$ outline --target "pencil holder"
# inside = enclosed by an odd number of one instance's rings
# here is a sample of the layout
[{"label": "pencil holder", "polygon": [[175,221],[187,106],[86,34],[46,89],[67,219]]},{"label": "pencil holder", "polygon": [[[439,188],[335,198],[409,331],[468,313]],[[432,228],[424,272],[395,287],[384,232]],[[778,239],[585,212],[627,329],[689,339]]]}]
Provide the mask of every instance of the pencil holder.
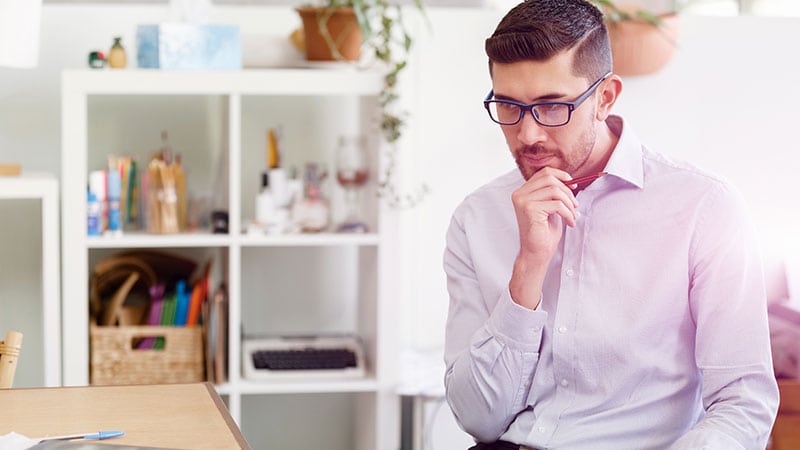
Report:
[{"label": "pencil holder", "polygon": [[21,350],[23,334],[16,331],[7,331],[4,341],[0,341],[0,389],[8,388],[12,387],[18,358]]}]

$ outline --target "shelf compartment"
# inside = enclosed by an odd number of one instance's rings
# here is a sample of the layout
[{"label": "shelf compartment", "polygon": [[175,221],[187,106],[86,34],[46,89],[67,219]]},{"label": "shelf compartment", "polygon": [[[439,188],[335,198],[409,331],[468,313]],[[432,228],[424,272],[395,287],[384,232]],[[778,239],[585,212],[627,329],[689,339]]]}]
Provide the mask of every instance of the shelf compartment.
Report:
[{"label": "shelf compartment", "polygon": [[246,95],[241,98],[241,152],[239,181],[241,201],[241,224],[248,224],[255,216],[255,201],[260,189],[261,174],[267,167],[267,135],[270,128],[279,129],[280,166],[287,172],[287,177],[294,172],[299,180],[303,180],[306,164],[315,162],[321,171],[327,173],[321,184],[323,195],[329,203],[330,229],[335,229],[345,216],[344,189],[336,182],[336,150],[340,137],[362,136],[368,153],[368,175],[366,183],[360,188],[359,209],[371,232],[377,231],[379,206],[378,202],[379,156],[380,138],[375,134],[377,97],[372,95],[280,96]]},{"label": "shelf compartment", "polygon": [[[378,252],[375,247],[355,247],[345,246],[335,247],[306,247],[242,248],[241,255],[242,332],[245,338],[250,337],[277,335],[354,334],[364,338],[359,316],[372,309],[370,305],[375,303],[375,288],[370,279],[375,277],[375,267],[365,268],[359,263]],[[372,355],[365,348],[365,356],[370,363]]]},{"label": "shelf compartment", "polygon": [[376,447],[374,437],[378,412],[376,408],[375,393],[321,393],[317,394],[266,395],[244,396],[242,400],[243,419],[241,425],[242,430],[250,442],[259,442],[268,443],[267,447],[278,449],[309,448],[332,450],[382,450],[395,447]]},{"label": "shelf compartment", "polygon": [[376,306],[377,287],[375,282],[377,266],[375,262],[378,251],[377,246],[305,247],[241,248],[242,327],[243,337],[308,335],[349,334],[357,336],[362,341],[367,372],[373,374],[377,359],[376,332],[377,311]]}]

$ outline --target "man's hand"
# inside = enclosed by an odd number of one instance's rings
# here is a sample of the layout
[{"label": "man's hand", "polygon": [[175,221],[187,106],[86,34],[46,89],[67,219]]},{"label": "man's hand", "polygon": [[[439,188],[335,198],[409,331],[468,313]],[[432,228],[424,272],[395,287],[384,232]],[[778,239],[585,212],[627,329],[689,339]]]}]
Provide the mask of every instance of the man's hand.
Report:
[{"label": "man's hand", "polygon": [[569,226],[575,226],[577,202],[571,190],[564,182],[572,178],[568,173],[558,169],[546,167],[537,172],[511,195],[519,228],[520,238],[520,251],[515,262],[509,286],[511,297],[515,302],[526,308],[535,309],[539,304],[544,278],[549,264],[555,252],[562,235],[562,219]]}]

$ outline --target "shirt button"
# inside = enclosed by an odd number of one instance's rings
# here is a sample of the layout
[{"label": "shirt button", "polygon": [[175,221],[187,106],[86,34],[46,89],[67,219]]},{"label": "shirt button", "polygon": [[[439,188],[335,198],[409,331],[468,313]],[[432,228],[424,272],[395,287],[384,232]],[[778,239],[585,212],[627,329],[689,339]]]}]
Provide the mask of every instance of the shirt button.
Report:
[{"label": "shirt button", "polygon": [[572,277],[576,274],[575,273],[574,269],[570,268],[566,270],[566,274],[568,277]]},{"label": "shirt button", "polygon": [[562,379],[560,383],[562,387],[567,387],[569,384],[568,380],[564,379]]},{"label": "shirt button", "polygon": [[558,330],[559,333],[563,334],[567,332],[567,327],[562,325],[562,326],[559,327]]}]

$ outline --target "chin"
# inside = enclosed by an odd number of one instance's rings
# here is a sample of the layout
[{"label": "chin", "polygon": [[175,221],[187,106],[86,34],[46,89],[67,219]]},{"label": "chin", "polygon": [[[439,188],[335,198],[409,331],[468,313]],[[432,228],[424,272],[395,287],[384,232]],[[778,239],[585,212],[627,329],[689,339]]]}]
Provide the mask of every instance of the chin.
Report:
[{"label": "chin", "polygon": [[537,171],[541,169],[542,168],[531,168],[526,166],[522,164],[517,164],[518,169],[523,177],[526,181],[530,179]]},{"label": "chin", "polygon": [[542,169],[546,167],[553,167],[558,169],[562,168],[560,166],[556,165],[534,166],[519,160],[516,161],[518,170],[526,181],[530,179],[535,173]]}]

